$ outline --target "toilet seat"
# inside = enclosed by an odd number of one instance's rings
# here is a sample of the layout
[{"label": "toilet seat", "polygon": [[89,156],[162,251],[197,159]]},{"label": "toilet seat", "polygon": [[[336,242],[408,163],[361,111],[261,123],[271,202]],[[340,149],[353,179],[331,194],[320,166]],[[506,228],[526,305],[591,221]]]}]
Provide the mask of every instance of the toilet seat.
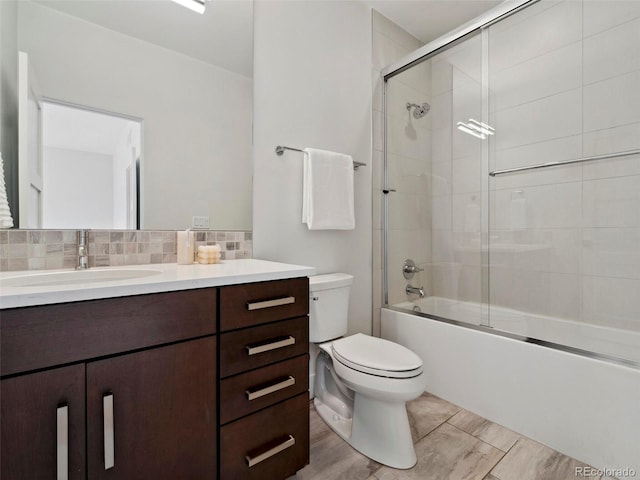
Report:
[{"label": "toilet seat", "polygon": [[371,375],[390,378],[410,378],[418,376],[422,373],[423,362],[416,354],[403,346],[390,341],[358,333],[348,337],[333,341],[331,347],[334,358],[347,367]]}]

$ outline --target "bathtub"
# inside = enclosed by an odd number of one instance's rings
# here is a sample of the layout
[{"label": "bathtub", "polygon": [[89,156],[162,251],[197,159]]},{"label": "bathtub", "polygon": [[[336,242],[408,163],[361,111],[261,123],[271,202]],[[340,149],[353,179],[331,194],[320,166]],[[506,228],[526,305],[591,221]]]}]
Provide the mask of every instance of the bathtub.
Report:
[{"label": "bathtub", "polygon": [[393,307],[421,315],[431,316],[477,326],[487,326],[499,332],[505,332],[532,341],[547,342],[561,348],[569,347],[581,351],[585,354],[596,354],[612,361],[640,366],[640,332],[636,332],[519,311],[507,308],[482,305],[478,303],[462,301],[439,297],[428,297],[419,300],[397,304]]},{"label": "bathtub", "polygon": [[[427,391],[599,469],[632,469],[640,479],[640,371],[636,365],[613,361],[604,356],[637,358],[637,335],[613,330],[605,332],[608,342],[600,341],[597,336],[602,336],[601,328],[565,320],[526,314],[507,309],[491,308],[477,304],[432,297],[381,309],[381,336],[410,348],[423,359],[427,376]],[[508,330],[516,335],[496,335],[486,326],[488,320],[495,329]],[[554,348],[551,342],[559,344],[570,339],[573,349]],[[584,351],[599,351],[601,356],[586,355]],[[427,315],[455,319],[451,321],[431,318]],[[545,342],[532,341],[539,335]],[[554,340],[547,339],[553,331]],[[580,338],[579,346],[573,341]]]}]

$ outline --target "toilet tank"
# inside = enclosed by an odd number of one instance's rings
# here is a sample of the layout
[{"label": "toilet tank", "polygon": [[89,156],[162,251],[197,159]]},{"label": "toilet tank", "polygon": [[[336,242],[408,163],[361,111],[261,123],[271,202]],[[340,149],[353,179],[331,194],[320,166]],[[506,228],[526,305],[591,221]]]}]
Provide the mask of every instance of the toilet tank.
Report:
[{"label": "toilet tank", "polygon": [[314,343],[325,342],[345,335],[347,331],[349,298],[350,290],[354,276],[342,273],[333,273],[309,277],[309,342]]}]

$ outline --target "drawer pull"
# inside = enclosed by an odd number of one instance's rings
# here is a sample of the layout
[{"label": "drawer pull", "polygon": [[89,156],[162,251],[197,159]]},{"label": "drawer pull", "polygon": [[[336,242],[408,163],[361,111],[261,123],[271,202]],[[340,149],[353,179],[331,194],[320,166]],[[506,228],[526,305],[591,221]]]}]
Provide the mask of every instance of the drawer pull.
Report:
[{"label": "drawer pull", "polygon": [[295,297],[291,296],[269,300],[257,302],[252,302],[245,304],[248,311],[263,309],[295,303]]},{"label": "drawer pull", "polygon": [[68,436],[68,405],[64,404],[57,407],[57,474],[56,476],[57,480],[67,480],[69,471],[68,464],[69,451]]},{"label": "drawer pull", "polygon": [[104,458],[105,470],[107,470],[114,467],[115,463],[114,440],[114,417],[113,413],[114,401],[112,393],[108,393],[103,396],[103,409],[104,443]]},{"label": "drawer pull", "polygon": [[249,467],[255,466],[257,464],[295,445],[295,439],[292,435],[288,435],[288,438],[283,442],[274,447],[269,449],[262,453],[253,457],[246,455],[245,458]]},{"label": "drawer pull", "polygon": [[283,339],[279,339],[262,344],[254,345],[247,345],[246,348],[248,356],[254,355],[281,348],[293,345],[297,342],[294,336],[289,336]]},{"label": "drawer pull", "polygon": [[286,379],[262,388],[255,390],[246,390],[245,392],[247,397],[249,401],[251,401],[287,388],[296,384],[294,376],[288,376]]}]

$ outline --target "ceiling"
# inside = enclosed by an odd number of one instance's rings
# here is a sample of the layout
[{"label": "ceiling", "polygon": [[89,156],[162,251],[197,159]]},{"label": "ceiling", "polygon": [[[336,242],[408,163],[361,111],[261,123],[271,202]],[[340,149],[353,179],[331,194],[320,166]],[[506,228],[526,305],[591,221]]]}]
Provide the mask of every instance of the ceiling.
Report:
[{"label": "ceiling", "polygon": [[[197,14],[169,0],[135,0],[131,1],[99,0],[33,0],[41,4],[105,27],[184,54],[248,77],[252,77],[253,49],[253,0],[207,0],[207,7],[204,15]],[[422,41],[426,43],[459,26],[498,4],[502,0],[358,0],[375,9]],[[273,0],[256,0],[267,3]],[[302,0],[307,1],[325,1],[321,0]]]},{"label": "ceiling", "polygon": [[361,0],[426,44],[427,43],[460,26],[503,2],[500,0]]},{"label": "ceiling", "polygon": [[201,15],[168,0],[33,0],[38,3],[110,29],[175,51],[248,77],[252,77],[253,49],[253,0],[222,0],[208,1],[205,13]]}]

